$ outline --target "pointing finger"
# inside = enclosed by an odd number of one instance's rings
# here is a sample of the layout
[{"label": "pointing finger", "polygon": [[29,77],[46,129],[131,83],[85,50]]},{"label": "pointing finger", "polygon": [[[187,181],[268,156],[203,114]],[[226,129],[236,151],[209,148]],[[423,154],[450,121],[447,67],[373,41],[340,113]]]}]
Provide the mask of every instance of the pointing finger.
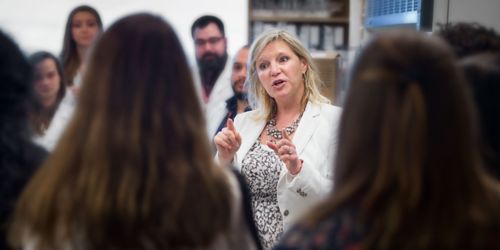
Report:
[{"label": "pointing finger", "polygon": [[234,123],[232,119],[228,118],[226,124],[227,128],[232,131],[235,132],[236,132],[236,130],[234,126]]}]

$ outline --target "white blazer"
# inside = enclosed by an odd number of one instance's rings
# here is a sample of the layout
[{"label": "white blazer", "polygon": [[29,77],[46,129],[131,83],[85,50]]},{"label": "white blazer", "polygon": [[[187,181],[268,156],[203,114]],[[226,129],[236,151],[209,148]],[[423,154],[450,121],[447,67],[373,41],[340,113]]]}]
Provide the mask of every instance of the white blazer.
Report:
[{"label": "white blazer", "polygon": [[231,85],[230,76],[231,78],[231,60],[228,59],[225,66],[223,70],[219,76],[212,90],[207,103],[205,104],[203,100],[203,95],[202,86],[199,74],[199,70],[196,66],[192,68],[193,77],[198,95],[205,114],[205,118],[207,125],[207,133],[209,140],[213,139],[213,137],[221,122],[227,114],[226,105],[226,100],[234,95]]},{"label": "white blazer", "polygon": [[[333,182],[333,163],[337,142],[337,135],[338,125],[342,109],[328,104],[316,104],[309,102],[306,107],[298,127],[292,140],[296,147],[299,158],[303,160],[303,165],[302,169],[296,176],[292,176],[288,171],[284,163],[281,170],[277,188],[277,194],[278,204],[283,217],[283,224],[285,232],[298,219],[306,212],[326,196],[331,190]],[[257,119],[258,111],[254,110],[237,115],[235,119],[235,127],[242,137],[241,145],[233,161],[237,169],[241,172],[241,165],[243,159],[264,128],[266,123],[265,119]]]}]

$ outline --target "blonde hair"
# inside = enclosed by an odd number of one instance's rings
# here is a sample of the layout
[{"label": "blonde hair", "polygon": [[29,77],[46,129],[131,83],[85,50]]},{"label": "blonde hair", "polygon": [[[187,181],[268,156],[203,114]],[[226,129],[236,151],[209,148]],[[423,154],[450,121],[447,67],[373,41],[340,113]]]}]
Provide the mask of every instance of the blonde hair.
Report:
[{"label": "blonde hair", "polygon": [[314,63],[310,54],[297,38],[284,30],[274,29],[266,32],[259,36],[252,44],[248,61],[249,67],[249,72],[247,78],[248,94],[249,102],[252,108],[260,110],[263,116],[269,120],[276,110],[276,104],[273,98],[269,96],[259,80],[257,72],[256,61],[264,49],[267,45],[278,40],[285,42],[299,59],[303,60],[307,66],[307,69],[303,76],[304,80],[304,95],[302,98],[302,105],[305,106],[306,102],[309,101],[316,103],[330,103],[330,101],[320,93],[320,86],[323,84],[318,74],[318,70]]}]

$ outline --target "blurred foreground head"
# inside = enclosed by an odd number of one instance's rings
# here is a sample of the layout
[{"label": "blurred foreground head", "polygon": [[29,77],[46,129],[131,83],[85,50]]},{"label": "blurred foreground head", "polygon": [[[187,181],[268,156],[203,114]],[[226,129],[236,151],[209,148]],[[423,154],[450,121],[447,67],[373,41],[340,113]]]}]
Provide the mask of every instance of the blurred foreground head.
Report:
[{"label": "blurred foreground head", "polygon": [[482,244],[488,245],[489,225],[500,226],[498,207],[499,197],[497,186],[483,171],[479,157],[476,120],[471,99],[466,89],[465,81],[456,64],[454,56],[450,49],[439,39],[411,31],[397,31],[378,35],[365,47],[353,69],[352,78],[339,133],[339,143],[335,173],[336,182],[331,199],[316,216],[320,218],[342,209],[352,209],[357,212],[354,220],[367,230],[363,243],[370,249],[441,249],[476,248]]},{"label": "blurred foreground head", "polygon": [[[204,122],[183,49],[172,27],[159,17],[147,14],[137,14],[122,18],[112,25],[98,40],[87,69],[78,105],[73,118],[51,157],[31,182],[20,201],[12,233],[13,244],[18,245],[26,244],[26,237],[37,243],[41,249],[81,248],[87,249],[175,249],[206,246],[229,226],[229,205],[228,188],[220,168],[214,166],[205,131]],[[193,194],[198,194],[196,199],[191,198]]]}]

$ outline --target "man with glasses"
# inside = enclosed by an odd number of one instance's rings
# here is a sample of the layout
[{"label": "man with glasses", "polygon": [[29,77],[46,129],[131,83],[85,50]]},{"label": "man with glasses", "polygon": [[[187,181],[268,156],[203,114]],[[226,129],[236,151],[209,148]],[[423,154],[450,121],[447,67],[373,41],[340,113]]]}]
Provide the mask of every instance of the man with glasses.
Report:
[{"label": "man with glasses", "polygon": [[219,122],[226,116],[225,101],[233,95],[230,78],[231,68],[228,62],[227,47],[227,41],[224,31],[224,26],[221,20],[214,16],[206,15],[197,19],[193,24],[191,28],[191,32],[195,46],[195,52],[197,67],[194,71],[194,79],[203,102],[205,105],[205,112],[207,119],[207,132],[210,139],[213,136],[219,125]]}]

